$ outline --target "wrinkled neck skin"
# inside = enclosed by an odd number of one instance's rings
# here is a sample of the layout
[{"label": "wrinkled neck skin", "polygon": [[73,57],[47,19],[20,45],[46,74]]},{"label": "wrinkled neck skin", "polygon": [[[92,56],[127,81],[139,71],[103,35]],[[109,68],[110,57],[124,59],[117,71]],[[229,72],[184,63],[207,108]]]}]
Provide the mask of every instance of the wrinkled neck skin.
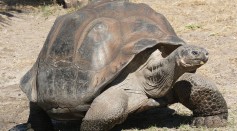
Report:
[{"label": "wrinkled neck skin", "polygon": [[135,75],[138,77],[140,84],[144,90],[145,93],[150,97],[154,98],[158,98],[162,97],[171,89],[173,85],[179,77],[185,73],[185,70],[179,66],[177,61],[179,56],[177,53],[174,52],[165,58],[159,57],[161,58],[154,57],[156,56],[151,56],[144,65],[142,65],[140,69],[139,68]]}]

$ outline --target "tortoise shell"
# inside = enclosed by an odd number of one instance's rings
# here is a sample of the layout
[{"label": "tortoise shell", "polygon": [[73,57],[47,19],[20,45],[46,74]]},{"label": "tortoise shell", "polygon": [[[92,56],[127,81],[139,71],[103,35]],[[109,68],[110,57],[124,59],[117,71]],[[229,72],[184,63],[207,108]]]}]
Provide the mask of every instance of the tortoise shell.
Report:
[{"label": "tortoise shell", "polygon": [[123,69],[128,65],[137,54],[148,48],[151,48],[159,44],[168,45],[173,45],[177,46],[185,44],[176,34],[171,26],[164,16],[156,12],[148,6],[144,4],[137,4],[124,1],[111,1],[107,0],[102,2],[95,2],[73,13],[62,16],[57,18],[52,28],[40,53],[36,63],[30,71],[22,78],[21,85],[22,90],[26,93],[31,101],[36,101],[43,104],[46,103],[51,104],[49,108],[58,106],[63,107],[71,107],[84,104],[89,103],[97,96],[101,93],[105,86],[115,79],[121,71]]}]

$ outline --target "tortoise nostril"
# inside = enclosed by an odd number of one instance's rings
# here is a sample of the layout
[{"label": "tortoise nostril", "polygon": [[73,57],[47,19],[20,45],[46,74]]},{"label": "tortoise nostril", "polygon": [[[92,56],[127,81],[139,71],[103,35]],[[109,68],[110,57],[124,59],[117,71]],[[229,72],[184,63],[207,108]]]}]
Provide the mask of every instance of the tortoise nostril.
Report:
[{"label": "tortoise nostril", "polygon": [[204,61],[207,62],[208,61],[208,57],[206,57]]}]

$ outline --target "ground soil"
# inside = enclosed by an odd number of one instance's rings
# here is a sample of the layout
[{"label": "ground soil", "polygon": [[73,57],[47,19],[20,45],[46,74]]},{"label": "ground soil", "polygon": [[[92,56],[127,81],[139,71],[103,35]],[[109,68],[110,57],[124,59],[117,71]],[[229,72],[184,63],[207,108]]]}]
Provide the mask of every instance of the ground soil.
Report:
[{"label": "ground soil", "polygon": [[[131,0],[138,3],[143,2],[149,5],[157,11],[165,15],[179,36],[187,42],[187,43],[202,46],[208,50],[210,54],[210,57],[208,63],[199,69],[197,73],[202,75],[216,83],[217,87],[223,95],[228,105],[229,115],[228,126],[224,128],[219,128],[216,130],[232,130],[237,129],[237,94],[237,22],[237,0],[230,0],[226,1],[222,0],[181,0],[177,1],[171,0],[160,0],[155,2],[151,0]],[[43,6],[21,6],[19,10],[0,10],[0,130],[6,131],[13,126],[27,121],[28,113],[28,102],[25,95],[18,86],[20,78],[29,70],[34,63],[43,45],[48,33],[56,18],[60,15],[73,11],[72,9],[66,10],[61,7],[54,5],[47,5]],[[188,116],[192,113],[180,105],[176,105],[171,108],[176,109],[177,113]],[[188,127],[178,127],[176,128],[170,128],[173,130],[192,129]],[[150,128],[147,130],[161,130],[165,128]]]}]

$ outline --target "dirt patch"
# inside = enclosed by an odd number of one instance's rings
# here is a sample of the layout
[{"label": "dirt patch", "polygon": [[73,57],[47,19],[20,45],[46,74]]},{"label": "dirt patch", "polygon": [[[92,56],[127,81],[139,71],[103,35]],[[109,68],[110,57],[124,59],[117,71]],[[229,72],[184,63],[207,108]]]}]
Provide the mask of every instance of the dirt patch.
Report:
[{"label": "dirt patch", "polygon": [[[237,22],[237,0],[231,0],[227,1],[219,0],[191,0],[193,1],[183,0],[176,1],[170,0],[160,0],[155,2],[152,0],[131,0],[134,2],[143,2],[149,5],[157,11],[165,15],[180,37],[184,39],[188,43],[205,47],[210,53],[210,58],[207,64],[200,68],[197,72],[200,74],[215,82],[218,88],[225,98],[227,102],[229,110],[229,118],[228,127],[218,129],[220,130],[232,130],[236,129],[237,121],[237,95],[236,97],[237,89]],[[17,86],[21,77],[29,70],[35,61],[43,45],[49,31],[57,16],[70,12],[70,10],[65,10],[60,7],[47,5],[47,6],[32,7],[31,11],[19,12],[15,11],[7,12],[12,15],[0,14],[0,20],[4,18],[4,22],[0,22],[0,104],[0,129],[6,130],[17,124],[26,122],[28,115],[28,104],[27,99]],[[190,111],[178,104],[172,106],[179,114],[190,115]],[[195,130],[186,125],[182,125],[177,130],[187,129],[188,130]],[[158,128],[154,127],[154,130],[161,130],[165,128]]]}]

